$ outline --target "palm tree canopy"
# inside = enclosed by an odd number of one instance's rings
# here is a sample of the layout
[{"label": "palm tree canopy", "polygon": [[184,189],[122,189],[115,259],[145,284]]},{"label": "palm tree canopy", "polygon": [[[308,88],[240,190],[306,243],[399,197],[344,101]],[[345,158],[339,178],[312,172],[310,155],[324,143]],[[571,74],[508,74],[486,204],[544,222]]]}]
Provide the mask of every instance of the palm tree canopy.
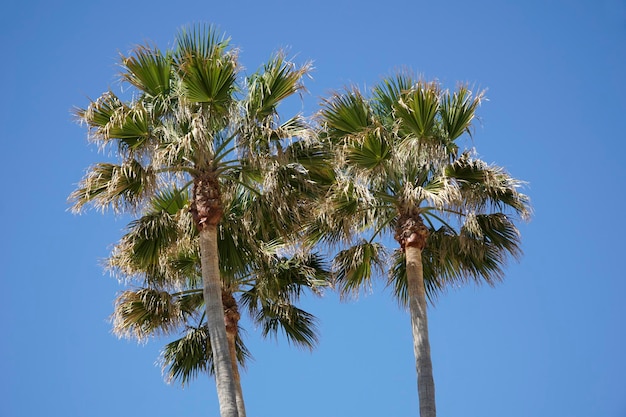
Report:
[{"label": "palm tree canopy", "polygon": [[427,292],[431,298],[446,287],[470,280],[492,284],[500,279],[508,256],[516,257],[521,254],[519,233],[513,222],[514,218],[528,219],[530,213],[529,198],[518,191],[523,182],[513,178],[501,167],[486,164],[468,151],[461,151],[458,143],[465,133],[471,135],[477,109],[483,99],[483,93],[474,94],[467,86],[461,85],[454,91],[445,90],[436,82],[425,82],[404,71],[384,79],[372,89],[369,98],[354,87],[335,93],[323,103],[320,118],[327,145],[335,154],[336,182],[331,186],[317,220],[309,226],[311,241],[351,242],[350,248],[339,251],[334,262],[335,277],[343,294],[353,293],[367,283],[375,271],[389,270],[389,283],[400,301],[406,301],[404,259],[402,250],[394,252],[389,264],[384,245],[375,241],[378,237],[393,236],[403,245],[403,236],[398,228],[412,223],[406,219],[422,218],[429,231],[423,254],[424,274]]},{"label": "palm tree canopy", "polygon": [[[106,149],[112,146],[119,158],[119,163],[101,163],[93,166],[70,197],[74,211],[80,211],[86,203],[104,209],[108,207],[121,211],[141,208],[158,189],[173,183],[188,188],[191,178],[209,170],[220,178],[221,184],[240,182],[242,175],[262,177],[258,169],[267,169],[294,137],[307,137],[310,128],[299,114],[282,123],[277,111],[278,104],[286,98],[303,90],[302,78],[310,71],[310,63],[299,67],[286,59],[284,53],[276,53],[260,70],[244,80],[239,79],[240,68],[237,59],[237,53],[214,27],[204,26],[180,31],[175,50],[163,52],[156,48],[140,45],[128,56],[121,56],[121,79],[135,88],[130,101],[124,101],[109,90],[85,108],[75,111],[79,121],[89,127],[89,139]],[[301,175],[307,170],[298,163],[280,165],[274,162],[275,175]]]},{"label": "palm tree canopy", "polygon": [[[294,306],[303,289],[325,286],[323,265],[316,255],[288,250],[322,180],[328,182],[332,171],[324,164],[325,150],[315,144],[309,123],[299,114],[284,120],[277,111],[282,100],[304,91],[303,78],[311,71],[311,64],[295,65],[282,51],[275,54],[256,72],[244,78],[238,59],[238,51],[231,47],[229,40],[213,26],[196,26],[179,31],[174,48],[164,51],[150,45],[138,45],[130,54],[120,56],[121,80],[131,91],[120,96],[109,90],[75,113],[79,121],[88,127],[88,139],[116,158],[92,166],[69,198],[75,212],[88,206],[136,215],[110,256],[109,267],[120,278],[135,286],[119,295],[113,317],[116,334],[136,338],[184,333],[182,337],[166,346],[163,358],[169,377],[186,382],[199,372],[213,370],[203,305],[198,230],[207,219],[218,226],[219,269],[225,292],[240,293],[242,302],[266,336],[282,332],[297,346],[312,347],[317,340],[316,318]],[[241,362],[249,355],[241,338],[237,337],[238,355]],[[204,194],[200,183],[210,183],[209,192]]]}]

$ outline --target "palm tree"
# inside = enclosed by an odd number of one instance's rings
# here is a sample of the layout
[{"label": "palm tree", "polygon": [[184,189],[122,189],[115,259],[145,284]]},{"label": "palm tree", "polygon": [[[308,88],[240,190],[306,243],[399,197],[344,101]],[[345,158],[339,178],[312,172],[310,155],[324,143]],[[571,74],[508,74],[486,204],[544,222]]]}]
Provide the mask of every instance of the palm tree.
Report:
[{"label": "palm tree", "polygon": [[310,228],[312,242],[349,243],[349,247],[338,252],[334,259],[335,278],[342,294],[357,293],[376,273],[385,269],[388,260],[382,238],[393,236],[401,248],[392,255],[388,281],[400,301],[408,305],[411,317],[421,417],[436,416],[434,385],[428,333],[426,302],[446,286],[471,280],[492,284],[502,278],[507,255],[520,255],[520,236],[509,214],[527,218],[530,211],[528,198],[517,190],[521,183],[499,167],[487,165],[467,151],[459,152],[458,139],[470,130],[483,94],[474,95],[465,85],[452,92],[443,90],[438,83],[414,79],[408,72],[399,72],[374,87],[371,97],[365,97],[356,87],[334,94],[324,102],[320,115],[327,144],[334,149],[337,182],[328,190],[328,197],[316,221]]},{"label": "palm tree", "polygon": [[[165,190],[155,197],[144,215],[130,223],[127,232],[115,247],[108,263],[114,274],[126,281],[137,282],[140,287],[123,291],[117,298],[113,317],[115,333],[119,336],[143,340],[152,336],[183,334],[183,336],[167,344],[161,357],[168,380],[178,380],[184,385],[200,373],[214,373],[213,360],[203,307],[198,239],[188,210],[189,198],[178,190]],[[297,346],[312,349],[317,341],[316,318],[295,305],[304,290],[309,289],[317,294],[326,283],[326,272],[318,255],[292,250],[288,257],[289,244],[282,243],[278,233],[271,242],[264,242],[255,235],[254,224],[241,221],[249,211],[256,212],[271,207],[262,192],[252,195],[250,189],[240,186],[236,198],[230,199],[225,211],[229,221],[219,225],[219,252],[221,275],[223,279],[222,297],[228,342],[236,388],[238,415],[244,417],[245,411],[237,361],[243,366],[249,354],[240,334],[240,306],[247,310],[255,324],[261,328],[264,337],[274,336],[281,330],[288,340]]]},{"label": "palm tree", "polygon": [[[211,343],[212,357],[221,416],[237,416],[236,391],[225,325],[219,262],[218,233],[220,224],[230,220],[223,216],[234,186],[258,181],[269,195],[279,196],[278,184],[281,178],[299,178],[307,174],[302,165],[289,161],[282,147],[292,138],[307,134],[308,128],[299,115],[282,122],[277,113],[279,102],[303,89],[302,79],[310,70],[309,64],[298,67],[286,60],[282,52],[273,56],[261,70],[245,80],[245,87],[238,84],[240,69],[237,62],[237,51],[229,47],[229,41],[212,26],[198,26],[178,33],[175,50],[162,51],[148,46],[139,46],[128,56],[121,56],[121,79],[132,87],[133,97],[126,101],[111,91],[105,93],[86,108],[77,110],[78,119],[89,127],[89,138],[104,149],[114,149],[119,157],[119,163],[104,162],[92,166],[70,198],[75,212],[90,204],[97,208],[139,213],[159,190],[166,189],[189,193],[189,209],[198,240],[207,331]],[[261,220],[250,213],[246,220],[254,223],[262,236],[265,229],[287,230],[290,223],[297,222],[297,212],[291,209],[297,196],[287,193],[272,201],[271,217]]]}]

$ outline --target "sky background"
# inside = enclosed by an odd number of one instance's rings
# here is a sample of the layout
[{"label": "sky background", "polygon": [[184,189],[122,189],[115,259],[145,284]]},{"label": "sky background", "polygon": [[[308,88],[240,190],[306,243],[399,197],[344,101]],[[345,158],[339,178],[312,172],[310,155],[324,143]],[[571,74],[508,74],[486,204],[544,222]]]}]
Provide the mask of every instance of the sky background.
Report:
[{"label": "sky background", "polygon": [[[310,115],[328,92],[348,84],[369,87],[398,67],[407,67],[452,89],[458,81],[488,89],[472,144],[484,160],[505,166],[514,177],[527,181],[535,212],[532,222],[522,225],[524,257],[508,266],[505,281],[496,287],[451,288],[429,311],[431,344],[439,415],[477,417],[626,417],[626,275],[624,271],[625,206],[626,8],[625,0],[551,1],[348,1],[344,0],[235,2],[189,1],[25,1],[5,1],[0,14],[0,40],[5,51],[1,67],[0,132],[4,197],[1,203],[0,274],[4,296],[0,306],[0,417],[219,416],[214,381],[203,376],[184,389],[164,383],[156,361],[164,339],[141,345],[114,337],[108,320],[116,293],[124,288],[103,272],[99,263],[120,235],[128,219],[89,211],[78,217],[68,212],[67,197],[90,164],[105,158],[86,142],[86,131],[72,121],[71,110],[110,88],[116,89],[117,55],[149,40],[162,48],[170,46],[180,26],[195,22],[216,24],[231,37],[245,67],[252,73],[278,48],[287,48],[299,63],[313,59],[315,70],[300,108]],[[259,332],[246,321],[247,343],[255,358],[241,379],[249,417],[418,416],[418,405],[409,318],[381,283],[357,301],[341,302],[331,292],[321,299],[307,299],[304,306],[320,318],[321,340],[315,352],[297,350],[282,340],[261,340]]]}]

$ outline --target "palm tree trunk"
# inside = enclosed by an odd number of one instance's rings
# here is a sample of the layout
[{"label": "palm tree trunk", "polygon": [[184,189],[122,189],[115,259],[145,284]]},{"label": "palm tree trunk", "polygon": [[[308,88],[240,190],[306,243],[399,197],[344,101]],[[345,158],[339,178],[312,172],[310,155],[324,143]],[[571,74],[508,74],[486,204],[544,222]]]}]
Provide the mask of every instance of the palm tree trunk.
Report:
[{"label": "palm tree trunk", "polygon": [[236,392],[233,371],[224,319],[224,312],[222,300],[222,286],[219,272],[217,238],[217,226],[213,224],[205,224],[199,231],[201,262],[204,290],[204,297],[206,308],[208,330],[211,343],[214,363],[215,377],[221,417],[238,417]]},{"label": "palm tree trunk", "polygon": [[237,407],[238,413],[238,417],[246,417],[245,404],[243,398],[239,369],[237,362],[236,355],[236,346],[235,337],[228,334],[228,340],[233,372],[236,394]]},{"label": "palm tree trunk", "polygon": [[407,244],[405,248],[408,295],[414,346],[414,352],[416,363],[418,392],[420,411],[420,417],[436,417],[435,392],[433,373],[428,332],[427,313],[427,307],[423,275],[422,250],[419,246]]},{"label": "palm tree trunk", "polygon": [[238,324],[240,316],[237,303],[231,292],[223,289],[222,294],[222,299],[224,307],[225,321],[226,330],[230,355],[235,387],[237,398],[238,417],[246,417],[245,405],[243,397],[239,368],[237,358],[236,341],[239,329]]}]

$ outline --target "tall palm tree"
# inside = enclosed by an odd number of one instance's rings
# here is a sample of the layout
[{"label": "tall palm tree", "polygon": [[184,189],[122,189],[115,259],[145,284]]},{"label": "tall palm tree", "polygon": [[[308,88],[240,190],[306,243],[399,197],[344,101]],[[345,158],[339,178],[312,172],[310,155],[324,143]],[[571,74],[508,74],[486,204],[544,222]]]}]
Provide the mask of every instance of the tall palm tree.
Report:
[{"label": "tall palm tree", "polygon": [[333,260],[337,283],[343,294],[358,292],[377,272],[386,269],[388,259],[382,239],[393,236],[401,248],[393,253],[389,270],[389,282],[400,301],[408,305],[411,317],[421,417],[436,416],[435,398],[427,323],[427,296],[433,297],[448,284],[472,280],[492,284],[501,278],[506,257],[520,255],[520,236],[510,215],[526,218],[530,211],[528,198],[517,190],[521,183],[496,166],[489,166],[466,151],[460,153],[458,141],[471,127],[483,94],[474,95],[465,85],[450,93],[436,83],[416,79],[407,72],[399,72],[374,87],[371,97],[366,97],[355,87],[336,93],[324,102],[320,115],[327,142],[335,151],[336,183],[328,192],[328,197],[315,223],[311,225],[311,239],[333,243],[348,242],[350,247],[338,252]]},{"label": "tall palm tree", "polygon": [[[139,46],[128,56],[121,56],[121,79],[132,87],[133,97],[126,101],[110,90],[76,113],[80,121],[89,127],[89,138],[103,148],[116,150],[119,163],[100,163],[92,166],[70,198],[75,211],[80,211],[87,203],[102,209],[109,207],[115,210],[139,213],[160,189],[189,190],[189,207],[193,228],[197,231],[207,332],[211,342],[212,355],[221,416],[237,416],[236,391],[225,323],[219,262],[218,233],[220,223],[227,222],[224,211],[233,186],[255,180],[275,196],[279,194],[277,177],[298,178],[307,174],[302,164],[288,163],[283,147],[291,138],[306,134],[307,128],[299,115],[283,122],[278,116],[277,107],[281,101],[303,89],[302,78],[309,72],[310,64],[298,67],[286,60],[284,54],[275,54],[261,71],[246,79],[244,85],[239,84],[240,68],[237,61],[237,51],[229,47],[229,41],[212,26],[198,26],[178,33],[175,49],[163,52],[150,46]],[[297,220],[290,194],[272,200],[271,217],[260,220],[251,213],[246,220],[254,223],[263,235],[263,229],[279,230]]]}]

